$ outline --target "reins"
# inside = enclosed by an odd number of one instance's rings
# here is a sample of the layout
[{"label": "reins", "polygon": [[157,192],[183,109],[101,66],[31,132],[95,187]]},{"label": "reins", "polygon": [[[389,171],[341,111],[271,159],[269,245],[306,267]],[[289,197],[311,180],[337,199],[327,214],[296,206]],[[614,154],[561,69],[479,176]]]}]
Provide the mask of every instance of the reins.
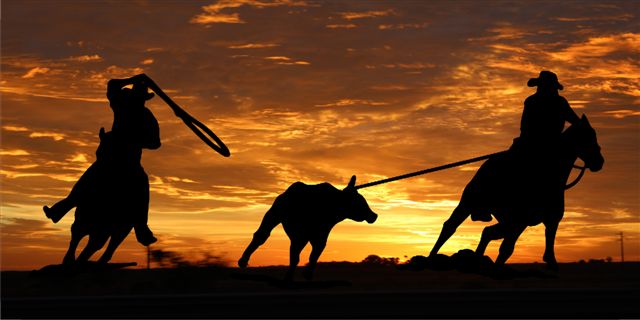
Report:
[{"label": "reins", "polygon": [[151,80],[148,82],[148,87],[158,95],[174,111],[175,115],[182,119],[186,126],[190,128],[199,138],[215,151],[225,157],[230,157],[230,152],[226,145],[205,125],[189,114],[178,105],[160,89],[160,87]]},{"label": "reins", "polygon": [[578,184],[578,183],[582,178],[584,174],[587,167],[586,166],[579,166],[574,164],[573,167],[573,168],[580,169],[580,173],[578,175],[575,180],[570,183],[566,185],[564,189],[567,190],[573,187]]}]

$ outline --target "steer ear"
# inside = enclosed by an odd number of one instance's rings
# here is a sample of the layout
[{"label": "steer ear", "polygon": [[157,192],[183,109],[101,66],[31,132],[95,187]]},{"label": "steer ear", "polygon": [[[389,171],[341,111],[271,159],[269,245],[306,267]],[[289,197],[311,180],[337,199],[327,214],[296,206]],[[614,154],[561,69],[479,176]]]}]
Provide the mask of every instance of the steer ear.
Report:
[{"label": "steer ear", "polygon": [[354,175],[353,175],[350,180],[347,186],[344,190],[355,189],[356,176]]}]

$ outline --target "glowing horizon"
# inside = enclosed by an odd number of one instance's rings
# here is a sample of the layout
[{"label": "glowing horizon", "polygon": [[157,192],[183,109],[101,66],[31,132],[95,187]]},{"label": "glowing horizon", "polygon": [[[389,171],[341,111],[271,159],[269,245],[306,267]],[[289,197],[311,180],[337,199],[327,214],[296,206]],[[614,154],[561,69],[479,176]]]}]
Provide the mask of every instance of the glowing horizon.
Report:
[{"label": "glowing horizon", "polygon": [[[483,2],[358,2],[214,0],[193,2],[131,3],[56,1],[4,1],[2,7],[1,153],[1,270],[25,270],[61,262],[68,243],[72,213],[56,225],[45,218],[41,208],[62,198],[95,157],[100,127],[111,128],[112,114],[105,95],[107,80],[147,73],[181,106],[212,129],[229,146],[232,156],[224,159],[201,142],[158,97],[146,103],[160,122],[162,147],[155,151],[144,150],[142,161],[151,183],[150,226],[160,240],[154,247],[174,251],[190,257],[206,252],[222,255],[235,264],[274,198],[296,180],[310,183],[329,182],[341,189],[355,173],[359,184],[503,150],[518,136],[523,100],[534,91],[525,83],[544,69],[556,72],[565,89],[561,93],[579,115],[585,113],[596,130],[605,160],[603,171],[586,175],[580,184],[566,193],[566,208],[555,245],[559,262],[611,258],[619,260],[619,232],[625,234],[625,260],[640,260],[640,68],[638,58],[640,38],[637,11],[628,2],[508,2]],[[370,254],[401,258],[427,254],[479,163],[360,190],[380,219],[372,225],[345,220],[334,228],[320,261],[360,261]],[[288,264],[288,240],[279,226],[252,258],[250,265]],[[544,226],[536,226],[523,233],[509,262],[541,262],[544,248]],[[442,250],[443,254],[476,247],[482,228],[490,224],[466,221]],[[135,261],[145,267],[146,250],[130,235],[112,261]],[[495,258],[499,242],[493,242],[486,254]],[[300,262],[306,264],[307,246]]]}]

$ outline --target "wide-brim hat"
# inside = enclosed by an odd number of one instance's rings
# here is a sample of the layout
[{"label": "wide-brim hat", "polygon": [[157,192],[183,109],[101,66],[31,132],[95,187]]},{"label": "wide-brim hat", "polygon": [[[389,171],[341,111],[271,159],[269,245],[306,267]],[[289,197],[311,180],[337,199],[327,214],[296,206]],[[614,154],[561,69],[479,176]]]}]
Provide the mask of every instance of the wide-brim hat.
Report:
[{"label": "wide-brim hat", "polygon": [[530,87],[538,86],[544,83],[545,84],[552,86],[559,90],[563,90],[563,85],[559,84],[558,78],[556,74],[550,71],[541,71],[538,77],[529,79],[527,85]]},{"label": "wide-brim hat", "polygon": [[135,83],[131,89],[129,89],[129,93],[133,95],[141,96],[146,100],[144,101],[149,100],[155,96],[153,92],[148,92],[148,88],[147,86],[143,84]]}]

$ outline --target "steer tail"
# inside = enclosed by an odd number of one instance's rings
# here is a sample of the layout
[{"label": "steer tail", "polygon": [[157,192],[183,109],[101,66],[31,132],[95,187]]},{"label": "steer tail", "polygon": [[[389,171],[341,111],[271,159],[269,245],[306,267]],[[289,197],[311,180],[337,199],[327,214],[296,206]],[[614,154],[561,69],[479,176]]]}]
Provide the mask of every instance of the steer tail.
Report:
[{"label": "steer tail", "polygon": [[248,245],[238,263],[239,267],[243,268],[247,266],[250,257],[257,248],[266,242],[269,237],[271,232],[276,226],[282,222],[282,218],[280,206],[280,197],[278,197],[271,208],[266,213],[258,229],[254,234],[251,243]]}]

